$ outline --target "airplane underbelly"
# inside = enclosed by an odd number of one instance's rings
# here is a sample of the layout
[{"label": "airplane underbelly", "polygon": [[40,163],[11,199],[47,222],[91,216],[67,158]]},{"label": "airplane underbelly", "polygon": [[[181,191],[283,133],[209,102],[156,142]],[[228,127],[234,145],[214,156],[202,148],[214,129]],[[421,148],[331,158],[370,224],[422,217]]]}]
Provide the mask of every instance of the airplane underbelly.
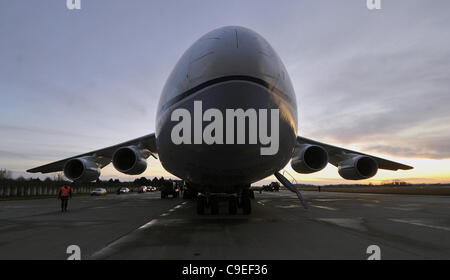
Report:
[{"label": "airplane underbelly", "polygon": [[[254,79],[246,77],[232,77],[210,85],[171,101],[166,105],[157,125],[157,143],[159,156],[162,164],[166,170],[178,177],[194,183],[211,186],[233,186],[247,184],[260,180],[283,168],[292,157],[297,133],[296,113],[295,102],[289,102],[281,92],[270,88]],[[190,119],[184,119],[188,114]]]}]

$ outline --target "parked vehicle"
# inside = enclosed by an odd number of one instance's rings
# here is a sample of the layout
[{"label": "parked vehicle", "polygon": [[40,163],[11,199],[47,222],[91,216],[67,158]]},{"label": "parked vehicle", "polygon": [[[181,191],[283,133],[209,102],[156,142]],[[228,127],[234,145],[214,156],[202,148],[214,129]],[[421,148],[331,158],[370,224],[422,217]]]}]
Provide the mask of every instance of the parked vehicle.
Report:
[{"label": "parked vehicle", "polygon": [[263,187],[264,189],[264,191],[275,192],[273,191],[278,192],[280,188],[280,184],[277,182],[271,182],[270,184]]},{"label": "parked vehicle", "polygon": [[146,186],[141,186],[140,188],[139,186],[138,193],[144,193],[149,191],[149,188]]},{"label": "parked vehicle", "polygon": [[94,189],[91,193],[91,196],[96,196],[105,195],[107,194],[107,190],[104,188],[98,188]]},{"label": "parked vehicle", "polygon": [[180,191],[180,190],[176,184],[175,182],[167,181],[160,187],[161,194],[161,198],[164,199],[171,195],[173,196],[173,198],[179,197]]},{"label": "parked vehicle", "polygon": [[121,187],[123,188],[120,188],[118,193],[120,194],[123,193],[129,193],[130,191],[130,189],[126,187]]}]

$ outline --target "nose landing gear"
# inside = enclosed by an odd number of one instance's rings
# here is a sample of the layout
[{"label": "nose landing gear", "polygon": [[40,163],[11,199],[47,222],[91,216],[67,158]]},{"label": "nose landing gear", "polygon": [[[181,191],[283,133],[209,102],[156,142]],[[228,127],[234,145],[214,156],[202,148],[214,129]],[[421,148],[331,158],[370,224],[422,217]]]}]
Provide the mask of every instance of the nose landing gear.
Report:
[{"label": "nose landing gear", "polygon": [[229,214],[231,215],[235,215],[237,214],[238,206],[238,200],[237,196],[231,195],[228,199],[228,204]]},{"label": "nose landing gear", "polygon": [[199,215],[203,215],[205,211],[207,201],[205,196],[201,194],[200,193],[197,197],[197,212]]},{"label": "nose landing gear", "polygon": [[244,215],[248,215],[251,214],[251,194],[249,190],[243,190],[243,191],[241,195],[241,204],[242,210]]}]

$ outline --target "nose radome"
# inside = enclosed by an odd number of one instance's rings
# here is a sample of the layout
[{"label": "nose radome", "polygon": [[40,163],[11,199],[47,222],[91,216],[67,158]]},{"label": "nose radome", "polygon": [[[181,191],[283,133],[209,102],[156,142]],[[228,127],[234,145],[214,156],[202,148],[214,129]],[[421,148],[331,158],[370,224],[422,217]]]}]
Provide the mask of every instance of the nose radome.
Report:
[{"label": "nose radome", "polygon": [[257,33],[247,28],[236,26],[227,26],[209,32],[193,43],[178,61],[168,79],[163,89],[158,107],[161,111],[168,102],[177,96],[196,88],[196,87],[219,78],[234,76],[245,76],[264,81],[264,84],[277,89],[293,99],[294,90],[288,74],[281,60],[273,49],[265,39]]},{"label": "nose radome", "polygon": [[187,76],[190,82],[196,84],[220,77],[234,75],[251,76],[257,78],[262,79],[271,84],[276,84],[278,80],[285,73],[280,73],[280,63],[278,57],[272,48],[265,39],[255,32],[249,29],[237,26],[228,26],[211,31],[202,37],[190,48],[189,55],[189,63]]}]

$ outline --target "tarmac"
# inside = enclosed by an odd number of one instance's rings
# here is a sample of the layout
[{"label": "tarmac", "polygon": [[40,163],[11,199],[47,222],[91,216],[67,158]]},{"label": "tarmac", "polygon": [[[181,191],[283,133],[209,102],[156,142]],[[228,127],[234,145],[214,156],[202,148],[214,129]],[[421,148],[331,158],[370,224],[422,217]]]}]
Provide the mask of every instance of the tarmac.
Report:
[{"label": "tarmac", "polygon": [[225,201],[221,206],[219,215],[197,215],[195,201],[178,198],[161,199],[159,192],[152,193],[110,194],[100,197],[76,196],[69,203],[69,212],[60,213],[60,202],[55,198],[7,201],[0,201],[0,259],[68,259],[67,249],[71,244],[80,247],[81,259],[124,259],[203,260],[217,259],[221,260],[354,259],[363,260],[375,255],[368,251],[369,246],[378,245],[380,259],[450,259],[450,196],[423,196],[314,192],[302,193],[311,207],[307,210],[302,207],[295,194],[287,191],[275,192],[255,192],[251,215],[229,215]]}]

